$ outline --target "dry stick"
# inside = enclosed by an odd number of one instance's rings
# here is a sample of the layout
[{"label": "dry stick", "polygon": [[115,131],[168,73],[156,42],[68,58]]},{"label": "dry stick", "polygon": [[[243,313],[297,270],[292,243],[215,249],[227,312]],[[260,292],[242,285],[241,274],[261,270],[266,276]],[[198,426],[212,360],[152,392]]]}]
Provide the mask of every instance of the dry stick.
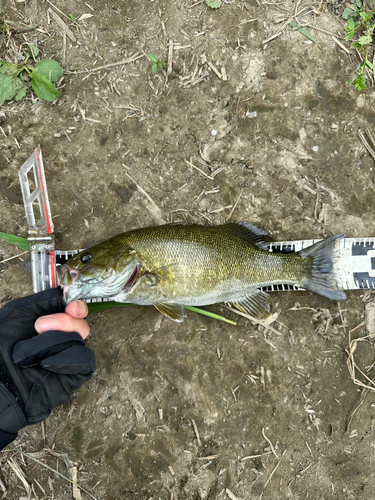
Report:
[{"label": "dry stick", "polygon": [[348,54],[350,54],[350,51],[340,42],[339,41],[335,36],[332,36],[332,38],[338,46]]},{"label": "dry stick", "polygon": [[223,306],[227,309],[231,311],[248,319],[254,323],[258,324],[262,326],[267,330],[271,331],[280,336],[280,332],[270,326],[265,324],[264,320],[260,320],[248,314],[231,307],[227,306]]},{"label": "dry stick", "polygon": [[18,464],[13,460],[13,458],[8,459],[8,463],[13,470],[16,475],[20,480],[23,484],[29,498],[31,498],[31,488]]},{"label": "dry stick", "polygon": [[63,20],[61,19],[55,11],[50,8],[49,7],[48,11],[52,16],[61,29],[62,29],[73,42],[76,42],[76,39],[73,33]]},{"label": "dry stick", "polygon": [[[375,160],[375,152],[371,147],[365,137],[362,131],[360,130],[358,130],[358,134],[362,142],[367,150],[371,155]],[[369,134],[369,130],[366,130],[367,133],[371,139],[374,145],[375,145],[375,144],[370,133]]]},{"label": "dry stick", "polygon": [[259,498],[259,500],[261,500],[263,495],[263,493],[267,485],[268,485],[277,469],[279,467],[280,463],[286,452],[286,450],[285,450],[282,455],[280,459],[271,473],[265,484],[263,488],[263,490]]},{"label": "dry stick", "polygon": [[72,72],[72,73],[77,74],[81,74],[89,72],[93,72],[108,68],[122,65],[130,63],[135,61],[140,58],[145,56],[142,54],[137,53],[127,59],[114,63],[86,70]]},{"label": "dry stick", "polygon": [[192,419],[192,423],[195,435],[196,435],[197,441],[199,446],[202,446],[202,442],[201,442],[198,429],[194,419]]},{"label": "dry stick", "polygon": [[235,204],[232,209],[226,220],[229,221],[238,203],[243,192],[244,188],[242,188],[240,193]]},{"label": "dry stick", "polygon": [[[136,182],[134,178],[132,178],[126,171],[125,173],[136,186],[139,191],[156,207],[159,212],[160,210],[158,206],[154,201],[148,194],[146,191],[144,191],[142,187]],[[125,166],[124,164],[123,166]]]},{"label": "dry stick", "polygon": [[213,64],[214,63],[208,62],[208,66],[213,70],[220,80],[221,78],[222,80],[222,75]]},{"label": "dry stick", "polygon": [[262,428],[262,434],[265,439],[269,444],[273,453],[276,457],[277,459],[279,458],[271,442],[267,436],[265,435],[264,428]]},{"label": "dry stick", "polygon": [[173,40],[169,40],[168,60],[167,76],[168,74],[169,76],[172,72],[173,53],[173,48],[174,48],[173,44]]},{"label": "dry stick", "polygon": [[227,487],[225,491],[228,496],[231,500],[239,500],[237,496],[235,496]]},{"label": "dry stick", "polygon": [[47,0],[48,3],[61,14],[67,18],[67,19],[71,20],[68,16],[57,7],[49,0]]},{"label": "dry stick", "polygon": [[25,251],[12,257],[10,257],[1,261],[0,262],[1,265],[3,263],[11,260],[21,256],[27,253],[29,253],[29,251]]},{"label": "dry stick", "polygon": [[190,162],[186,160],[185,159],[185,163],[192,167],[198,171],[203,175],[211,180],[214,180],[214,177],[211,176],[202,171],[201,169]]}]

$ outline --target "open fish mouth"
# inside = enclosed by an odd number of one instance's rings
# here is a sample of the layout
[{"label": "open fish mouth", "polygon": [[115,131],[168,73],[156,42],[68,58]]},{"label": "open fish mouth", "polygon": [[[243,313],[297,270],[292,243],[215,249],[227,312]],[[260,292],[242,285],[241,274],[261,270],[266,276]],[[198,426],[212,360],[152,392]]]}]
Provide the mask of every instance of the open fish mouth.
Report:
[{"label": "open fish mouth", "polygon": [[105,278],[89,278],[85,276],[77,269],[64,264],[59,271],[59,283],[63,290],[63,297],[66,304],[78,299],[84,300],[92,298],[109,298],[114,297],[121,293],[128,293],[137,281],[140,273],[140,266],[136,265],[129,276],[128,272],[123,273],[116,275],[111,274]]}]

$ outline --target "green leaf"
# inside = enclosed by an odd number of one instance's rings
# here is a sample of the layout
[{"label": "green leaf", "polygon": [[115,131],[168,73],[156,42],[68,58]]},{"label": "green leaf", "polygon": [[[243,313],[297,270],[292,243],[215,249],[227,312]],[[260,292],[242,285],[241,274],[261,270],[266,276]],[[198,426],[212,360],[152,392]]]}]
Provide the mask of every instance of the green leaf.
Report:
[{"label": "green leaf", "polygon": [[157,73],[159,69],[159,67],[160,67],[158,63],[154,64],[152,66],[152,73]]},{"label": "green leaf", "polygon": [[358,42],[361,46],[366,45],[372,42],[372,37],[367,35],[365,36],[363,36],[358,39]]},{"label": "green leaf", "polygon": [[206,0],[206,4],[211,8],[213,9],[217,9],[221,7],[222,3],[222,0]]},{"label": "green leaf", "polygon": [[54,101],[56,97],[60,95],[58,91],[51,81],[43,74],[38,71],[34,70],[30,75],[31,83],[33,89],[36,95],[42,99],[50,102]]},{"label": "green leaf", "polygon": [[375,67],[374,64],[373,64],[368,60],[366,60],[366,66],[367,66],[374,71],[375,71]]},{"label": "green leaf", "polygon": [[38,48],[30,44],[28,44],[29,47],[31,51],[35,58],[36,57],[37,57],[39,53],[40,52]]},{"label": "green leaf", "polygon": [[10,100],[15,97],[17,101],[26,95],[26,86],[24,82],[19,78],[15,78],[11,76],[3,75],[5,74],[0,73],[0,105],[2,105],[6,100]]},{"label": "green leaf", "polygon": [[298,31],[305,36],[310,40],[314,42],[314,43],[318,43],[317,42],[307,31],[300,27],[297,26],[299,25],[295,22],[293,21],[289,23],[289,27],[290,26],[294,28],[298,28],[297,31]]},{"label": "green leaf", "polygon": [[357,7],[360,8],[362,7],[362,0],[356,0],[356,2],[355,2]]},{"label": "green leaf", "polygon": [[348,7],[344,10],[344,11],[342,15],[343,19],[347,20],[351,19],[352,14],[354,13],[353,9],[352,9]]},{"label": "green leaf", "polygon": [[356,42],[352,44],[351,43],[351,47],[356,48],[360,48],[362,47],[360,43]]},{"label": "green leaf", "polygon": [[359,75],[356,79],[350,81],[350,83],[354,85],[359,91],[362,90],[367,89],[366,85],[366,81],[364,76],[363,75]]},{"label": "green leaf", "polygon": [[153,63],[158,63],[158,60],[156,56],[152,54],[148,54],[148,56],[149,60]]},{"label": "green leaf", "polygon": [[47,79],[53,82],[57,81],[63,74],[63,69],[58,62],[50,59],[44,59],[35,64],[35,69],[38,73],[42,74],[47,77]]},{"label": "green leaf", "polygon": [[355,23],[353,19],[353,18],[350,17],[348,20],[348,29],[354,30],[355,28]]},{"label": "green leaf", "polygon": [[345,38],[346,41],[348,41],[352,39],[355,34],[355,30],[351,30],[353,31],[348,32]]},{"label": "green leaf", "polygon": [[24,238],[1,232],[0,233],[0,238],[9,243],[18,247],[23,250],[30,251],[28,239]]},{"label": "green leaf", "polygon": [[0,73],[4,74],[8,76],[18,76],[18,75],[22,70],[24,65],[20,64],[15,64],[4,61],[0,61]]}]

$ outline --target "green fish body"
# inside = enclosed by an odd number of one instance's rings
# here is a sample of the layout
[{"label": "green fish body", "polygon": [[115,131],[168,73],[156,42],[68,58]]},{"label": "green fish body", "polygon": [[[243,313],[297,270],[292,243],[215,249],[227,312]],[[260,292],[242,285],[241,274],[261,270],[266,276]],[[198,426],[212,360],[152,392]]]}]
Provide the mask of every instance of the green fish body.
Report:
[{"label": "green fish body", "polygon": [[346,299],[345,293],[338,289],[336,242],[342,235],[328,238],[300,252],[292,254],[271,253],[263,249],[264,242],[270,235],[248,222],[240,222],[211,227],[201,226],[167,225],[138,229],[121,234],[76,255],[62,267],[60,284],[64,287],[64,295],[67,301],[96,297],[108,297],[118,302],[126,302],[142,305],[153,305],[165,315],[176,321],[183,321],[184,305],[199,306],[225,302],[253,315],[259,315],[270,311],[269,296],[259,288],[278,283],[290,284],[307,289],[336,300]]}]

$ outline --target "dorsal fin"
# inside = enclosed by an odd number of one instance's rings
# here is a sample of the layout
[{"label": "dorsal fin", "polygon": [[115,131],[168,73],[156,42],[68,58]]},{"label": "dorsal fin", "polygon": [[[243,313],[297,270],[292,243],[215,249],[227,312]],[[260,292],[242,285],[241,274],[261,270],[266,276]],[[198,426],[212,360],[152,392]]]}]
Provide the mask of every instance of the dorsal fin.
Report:
[{"label": "dorsal fin", "polygon": [[254,224],[250,222],[246,221],[241,221],[236,223],[230,223],[217,227],[222,230],[246,240],[260,247],[267,242],[273,241],[272,237],[268,232]]}]

